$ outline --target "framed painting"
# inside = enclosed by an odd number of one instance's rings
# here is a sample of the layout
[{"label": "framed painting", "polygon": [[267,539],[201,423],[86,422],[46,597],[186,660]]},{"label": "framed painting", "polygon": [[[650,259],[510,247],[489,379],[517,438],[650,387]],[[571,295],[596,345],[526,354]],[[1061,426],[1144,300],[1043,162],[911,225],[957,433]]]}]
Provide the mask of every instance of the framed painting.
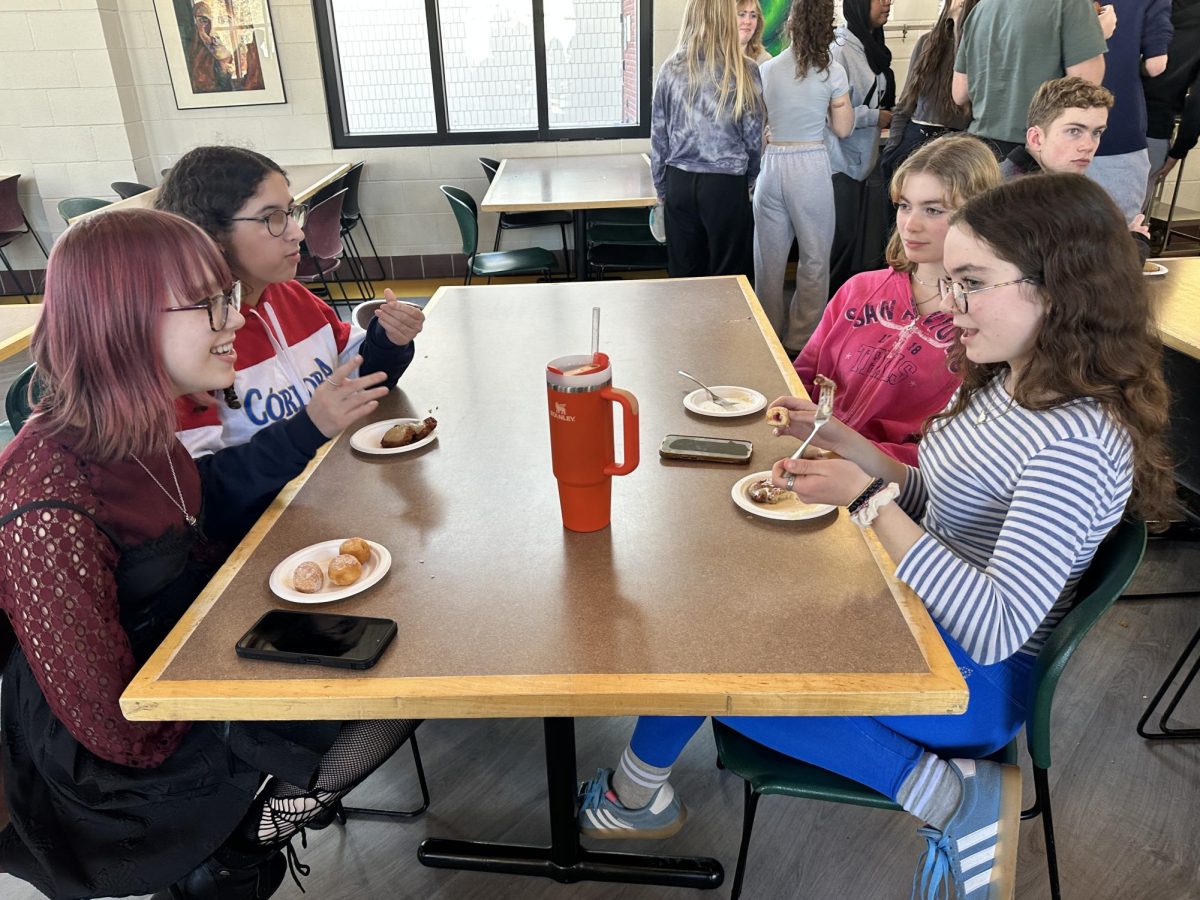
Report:
[{"label": "framed painting", "polygon": [[286,103],[286,98],[269,7],[267,0],[153,0],[178,109],[212,108]]}]

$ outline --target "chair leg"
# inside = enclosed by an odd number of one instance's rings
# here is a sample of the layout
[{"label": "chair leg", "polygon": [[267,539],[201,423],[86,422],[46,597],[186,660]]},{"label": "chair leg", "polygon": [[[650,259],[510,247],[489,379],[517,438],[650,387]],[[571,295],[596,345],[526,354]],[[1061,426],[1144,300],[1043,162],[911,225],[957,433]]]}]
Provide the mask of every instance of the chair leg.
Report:
[{"label": "chair leg", "polygon": [[568,281],[570,280],[572,269],[571,270],[570,254],[568,248],[565,224],[560,222],[560,229],[562,240],[564,267],[564,274]]},{"label": "chair leg", "polygon": [[[1035,816],[1039,811],[1042,818],[1045,836],[1047,863],[1051,896],[1052,900],[1061,900],[1061,892],[1049,790],[1048,783],[1048,771],[1035,765],[1033,769],[1035,785],[1035,806],[1031,809]],[[1027,818],[1023,812],[1022,818]]]},{"label": "chair leg", "polygon": [[364,263],[359,253],[356,245],[349,231],[343,231],[342,235],[344,248],[346,249],[345,258],[355,281],[362,300],[372,299],[374,295],[374,287],[366,272]]},{"label": "chair leg", "polygon": [[364,216],[360,215],[358,221],[361,225],[368,239],[369,245],[380,269],[380,280],[387,280],[387,275],[383,268],[381,258],[375,246]]},{"label": "chair leg", "polygon": [[[5,254],[0,249],[0,260],[2,260],[5,267],[12,278],[14,283],[24,298],[26,303],[30,303],[31,299],[28,293],[26,293],[9,262]],[[33,283],[31,276],[31,284]]]},{"label": "chair leg", "polygon": [[339,802],[335,810],[335,814],[340,824],[344,825],[348,816],[369,816],[387,818],[397,820],[410,819],[421,815],[426,812],[430,804],[430,796],[421,758],[414,731],[409,737],[414,763],[422,798],[422,806],[411,810],[396,810],[356,807],[346,807]]},{"label": "chair leg", "polygon": [[753,791],[749,781],[744,781],[744,805],[743,826],[738,858],[730,896],[730,900],[739,900],[742,888],[751,836],[758,802],[761,796]]},{"label": "chair leg", "polygon": [[39,247],[44,256],[48,259],[48,252],[40,237],[23,212],[23,220],[26,227],[33,238]]},{"label": "chair leg", "polygon": [[499,249],[501,237],[503,220],[503,213],[498,215],[497,225],[493,249],[493,251],[498,251]]},{"label": "chair leg", "polygon": [[1171,716],[1200,671],[1200,655],[1198,655],[1189,672],[1171,698],[1159,720],[1158,731],[1147,731],[1146,725],[1189,658],[1200,642],[1200,629],[1198,629],[1154,695],[1137,724],[1137,734],[1146,740],[1194,740],[1200,738],[1200,728],[1173,728],[1168,725]]}]

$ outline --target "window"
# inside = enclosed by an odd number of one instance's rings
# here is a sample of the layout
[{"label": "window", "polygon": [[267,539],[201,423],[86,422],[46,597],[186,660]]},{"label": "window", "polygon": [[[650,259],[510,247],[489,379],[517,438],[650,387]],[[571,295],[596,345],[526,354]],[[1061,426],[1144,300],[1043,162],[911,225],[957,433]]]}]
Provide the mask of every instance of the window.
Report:
[{"label": "window", "polygon": [[651,82],[651,0],[315,0],[319,44],[335,147],[356,147],[517,142],[554,139],[640,137],[648,135]]}]

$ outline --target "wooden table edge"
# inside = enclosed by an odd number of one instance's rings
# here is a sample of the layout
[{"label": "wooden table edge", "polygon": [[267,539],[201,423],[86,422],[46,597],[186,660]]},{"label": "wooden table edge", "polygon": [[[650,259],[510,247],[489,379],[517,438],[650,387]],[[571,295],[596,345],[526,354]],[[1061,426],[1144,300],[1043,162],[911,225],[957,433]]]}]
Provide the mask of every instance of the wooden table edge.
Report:
[{"label": "wooden table edge", "polygon": [[[929,668],[929,673],[877,673],[781,676],[781,680],[757,693],[751,689],[763,674],[568,675],[385,679],[162,681],[161,676],[199,623],[332,448],[346,432],[324,446],[300,475],[287,484],[121,695],[120,707],[129,720],[222,720],[229,716],[213,711],[228,707],[228,694],[234,693],[246,702],[251,718],[264,719],[390,717],[472,718],[571,715],[631,715],[634,694],[649,714],[658,707],[696,714],[859,714],[954,713],[966,710],[966,684],[920,599],[894,576],[895,566],[870,530],[861,532]],[[744,275],[735,280],[791,391],[797,396],[808,395]],[[779,697],[783,687],[817,691],[812,696]],[[427,312],[449,291],[460,286],[439,286],[426,308]],[[854,695],[842,694],[850,680],[863,688]],[[488,696],[502,685],[513,695],[499,698]]]},{"label": "wooden table edge", "polygon": [[30,343],[33,332],[36,326],[30,326],[0,341],[0,360],[6,360],[27,349]]},{"label": "wooden table edge", "polygon": [[671,674],[458,676],[438,678],[408,678],[205,681],[168,682],[155,684],[152,697],[140,693],[132,683],[120,701],[124,715],[131,720],[227,720],[231,695],[249,713],[248,718],[271,720],[387,718],[491,718],[504,717],[670,715],[846,715],[956,714],[966,709],[966,692],[953,682],[929,673],[839,673],[834,675],[773,673],[675,673]]},{"label": "wooden table edge", "polygon": [[293,196],[294,202],[304,202],[328,185],[347,174],[352,166],[348,163],[343,163],[339,165],[327,175],[305,188],[305,190]]}]

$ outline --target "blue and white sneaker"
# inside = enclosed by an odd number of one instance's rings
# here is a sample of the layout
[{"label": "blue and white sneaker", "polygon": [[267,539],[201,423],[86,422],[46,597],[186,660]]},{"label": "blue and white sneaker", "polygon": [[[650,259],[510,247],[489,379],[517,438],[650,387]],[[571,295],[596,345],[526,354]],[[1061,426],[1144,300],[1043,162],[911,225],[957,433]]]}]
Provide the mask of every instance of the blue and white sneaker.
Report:
[{"label": "blue and white sneaker", "polygon": [[1014,893],[1021,798],[1021,775],[1019,767],[987,761],[952,759],[949,763],[951,770],[960,778],[962,789],[961,805],[943,832],[929,826],[920,828],[917,832],[926,839],[927,846],[914,877],[912,897],[933,900],[947,896],[950,883],[958,900],[1010,900]]},{"label": "blue and white sneaker", "polygon": [[595,777],[581,786],[578,820],[580,832],[587,837],[602,839],[662,839],[672,836],[682,828],[687,816],[686,810],[669,783],[663,783],[647,806],[637,809],[629,809],[621,805],[610,786],[612,769],[598,769]]}]

